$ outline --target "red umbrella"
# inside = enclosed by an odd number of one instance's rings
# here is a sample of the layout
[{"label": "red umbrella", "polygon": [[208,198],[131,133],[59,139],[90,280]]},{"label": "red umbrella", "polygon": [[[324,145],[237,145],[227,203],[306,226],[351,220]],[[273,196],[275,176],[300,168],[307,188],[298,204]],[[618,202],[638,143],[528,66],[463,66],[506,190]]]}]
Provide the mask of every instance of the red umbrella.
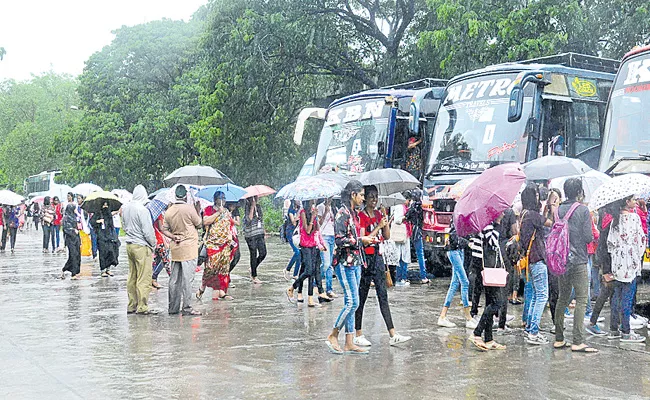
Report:
[{"label": "red umbrella", "polygon": [[245,187],[246,193],[242,198],[249,198],[254,196],[261,197],[271,195],[277,192],[274,189],[265,185],[254,185],[246,188]]},{"label": "red umbrella", "polygon": [[479,232],[494,221],[501,213],[511,206],[522,185],[525,181],[526,177],[519,164],[511,163],[500,165],[486,170],[474,181],[468,186],[456,204],[453,217],[458,236],[465,236]]}]

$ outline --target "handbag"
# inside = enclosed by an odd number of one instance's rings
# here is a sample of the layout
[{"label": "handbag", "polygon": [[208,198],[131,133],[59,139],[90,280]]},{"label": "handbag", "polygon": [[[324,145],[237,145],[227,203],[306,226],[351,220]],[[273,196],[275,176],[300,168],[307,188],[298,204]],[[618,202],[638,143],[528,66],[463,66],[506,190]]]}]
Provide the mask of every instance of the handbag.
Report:
[{"label": "handbag", "polygon": [[407,231],[406,226],[404,223],[400,224],[394,223],[391,225],[390,234],[390,239],[396,243],[401,243],[399,244],[406,242],[407,238]]},{"label": "handbag", "polygon": [[516,267],[519,274],[521,275],[524,270],[526,274],[526,276],[527,280],[528,279],[529,267],[529,258],[532,246],[533,243],[535,239],[536,231],[534,231],[529,243],[525,256],[521,257],[517,262],[517,263]]},{"label": "handbag", "polygon": [[294,231],[291,238],[292,242],[293,243],[295,247],[300,247],[300,231],[299,226],[297,226]]},{"label": "handbag", "polygon": [[[483,269],[481,273],[482,274],[483,286],[490,287],[505,287],[507,282],[508,273],[505,268],[500,249],[497,249],[497,266],[493,268],[486,268],[484,265],[484,259],[482,259],[483,265]],[[498,267],[498,261],[500,261],[502,267]]]}]

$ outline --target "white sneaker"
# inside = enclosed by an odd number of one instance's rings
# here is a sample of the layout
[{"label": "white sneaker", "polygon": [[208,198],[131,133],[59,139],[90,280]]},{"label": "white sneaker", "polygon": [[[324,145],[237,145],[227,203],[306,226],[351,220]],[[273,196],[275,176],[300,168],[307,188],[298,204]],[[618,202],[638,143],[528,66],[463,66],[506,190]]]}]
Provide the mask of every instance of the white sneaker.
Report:
[{"label": "white sneaker", "polygon": [[438,326],[450,328],[453,328],[457,326],[456,324],[450,321],[445,317],[443,317],[445,318],[439,317],[438,322]]},{"label": "white sneaker", "polygon": [[472,318],[472,319],[466,321],[465,326],[466,328],[471,329],[476,329],[476,328],[478,325],[478,321]]},{"label": "white sneaker", "polygon": [[396,332],[394,336],[390,338],[389,343],[390,346],[394,346],[407,341],[411,340],[411,336],[403,336],[397,333]]},{"label": "white sneaker", "polygon": [[358,346],[366,347],[370,347],[372,345],[370,341],[366,339],[364,335],[360,335],[362,336],[355,336],[353,340],[353,343]]},{"label": "white sneaker", "polygon": [[410,286],[410,281],[406,280],[401,281],[403,282],[404,286]]},{"label": "white sneaker", "polygon": [[631,329],[641,329],[647,325],[647,321],[646,321],[640,316],[636,314],[632,314],[630,317],[630,325]]},{"label": "white sneaker", "polygon": [[539,334],[535,335],[529,334],[526,340],[527,343],[533,345],[544,345],[549,343],[549,341],[544,335],[537,333]]},{"label": "white sneaker", "polygon": [[507,314],[506,318],[506,322],[510,322],[510,321],[514,320],[514,315]]}]

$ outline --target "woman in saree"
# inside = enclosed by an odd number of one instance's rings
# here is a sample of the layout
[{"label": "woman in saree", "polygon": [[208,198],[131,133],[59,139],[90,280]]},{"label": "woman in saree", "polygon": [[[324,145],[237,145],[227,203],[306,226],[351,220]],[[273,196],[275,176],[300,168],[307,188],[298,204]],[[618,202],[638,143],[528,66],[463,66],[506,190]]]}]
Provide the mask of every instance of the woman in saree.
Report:
[{"label": "woman in saree", "polygon": [[230,282],[231,246],[232,242],[232,227],[233,221],[230,213],[225,206],[225,193],[218,191],[214,195],[214,206],[207,207],[204,212],[203,223],[207,230],[206,236],[204,242],[207,252],[201,287],[197,293],[196,297],[200,300],[207,286],[214,290],[213,299],[219,299],[232,300],[233,298],[227,294],[228,287]]}]

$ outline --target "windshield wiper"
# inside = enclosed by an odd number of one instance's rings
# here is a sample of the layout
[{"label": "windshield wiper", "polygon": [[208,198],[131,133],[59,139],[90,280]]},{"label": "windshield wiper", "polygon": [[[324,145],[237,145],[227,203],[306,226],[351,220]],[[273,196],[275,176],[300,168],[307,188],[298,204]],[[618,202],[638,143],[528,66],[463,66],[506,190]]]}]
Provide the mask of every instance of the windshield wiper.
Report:
[{"label": "windshield wiper", "polygon": [[[464,167],[456,164],[443,162],[441,160],[434,165],[439,166],[446,166],[450,168],[457,170],[455,171],[468,172],[477,173],[477,171],[473,169]],[[450,172],[449,170],[435,169],[429,173],[429,175],[433,175],[435,173],[443,173]]]}]

